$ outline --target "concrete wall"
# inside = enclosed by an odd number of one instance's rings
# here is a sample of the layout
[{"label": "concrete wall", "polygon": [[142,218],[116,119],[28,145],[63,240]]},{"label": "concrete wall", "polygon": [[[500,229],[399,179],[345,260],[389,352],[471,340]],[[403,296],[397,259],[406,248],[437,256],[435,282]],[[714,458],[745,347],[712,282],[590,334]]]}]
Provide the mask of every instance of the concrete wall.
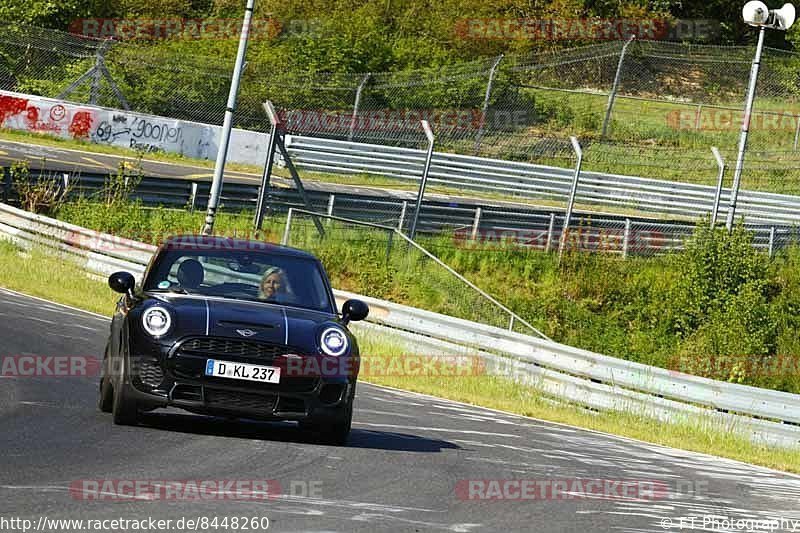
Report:
[{"label": "concrete wall", "polygon": [[[46,134],[67,139],[78,139],[94,143],[135,149],[145,152],[168,152],[201,159],[215,159],[222,127],[94,106],[77,104],[41,97],[0,90],[0,127],[20,131]],[[243,130],[233,129],[228,155],[228,161],[264,166],[269,134]]]}]

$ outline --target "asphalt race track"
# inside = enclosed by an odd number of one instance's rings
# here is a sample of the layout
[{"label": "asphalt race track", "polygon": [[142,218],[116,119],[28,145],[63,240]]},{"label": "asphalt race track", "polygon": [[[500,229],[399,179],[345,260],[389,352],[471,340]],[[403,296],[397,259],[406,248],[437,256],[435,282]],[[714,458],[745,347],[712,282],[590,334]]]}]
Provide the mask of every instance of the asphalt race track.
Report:
[{"label": "asphalt race track", "polygon": [[[800,478],[738,463],[534,420],[361,383],[350,445],[340,448],[307,443],[293,425],[227,421],[168,411],[148,414],[137,428],[113,426],[110,415],[100,413],[95,406],[97,378],[84,376],[42,377],[4,376],[0,378],[0,521],[4,518],[39,519],[172,519],[208,517],[268,517],[273,531],[664,531],[662,520],[672,520],[674,531],[694,517],[697,530],[704,517],[740,519],[795,519],[800,532]],[[0,289],[0,356],[100,356],[105,345],[107,319]],[[84,480],[278,480],[282,492],[272,499],[190,501],[158,498],[90,501],[69,490],[77,481]],[[509,480],[639,480],[664,484],[669,490],[660,497],[639,499],[572,494],[546,499],[476,501],[463,499],[455,489],[461,480]],[[706,531],[742,531],[737,528],[723,529],[706,527]],[[773,530],[792,531],[789,522]]]}]

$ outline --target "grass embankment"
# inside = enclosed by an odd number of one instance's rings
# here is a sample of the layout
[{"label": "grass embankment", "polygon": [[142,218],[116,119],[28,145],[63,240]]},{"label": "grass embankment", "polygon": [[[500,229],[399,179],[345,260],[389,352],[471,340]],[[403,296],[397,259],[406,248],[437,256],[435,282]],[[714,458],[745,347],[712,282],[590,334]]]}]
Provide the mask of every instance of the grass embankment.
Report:
[{"label": "grass embankment", "polygon": [[[452,236],[424,237],[420,241],[441,259],[557,342],[633,361],[732,382],[800,393],[800,276],[800,248],[784,248],[773,261],[750,246],[750,235],[739,228],[730,238],[724,230],[711,231],[702,225],[697,236],[688,243],[685,253],[649,258],[632,257],[626,260],[597,253],[567,254],[559,266],[555,256],[526,248],[495,244],[477,248]],[[395,240],[390,247],[385,233],[330,224],[327,239],[319,241],[309,220],[297,216],[289,244],[310,249],[323,260],[335,287],[471,320],[507,327],[508,318],[429,259]],[[58,213],[59,218],[90,228],[154,243],[169,234],[199,232],[204,214],[176,210],[144,209],[132,204],[109,206],[84,201],[65,205]],[[251,215],[220,214],[214,230],[224,234],[250,235]],[[267,219],[263,238],[278,243],[283,232],[284,217]]]},{"label": "grass embankment", "polygon": [[[800,451],[759,445],[725,429],[714,427],[702,419],[691,419],[678,423],[666,423],[631,413],[592,413],[575,406],[555,404],[533,387],[521,385],[498,376],[476,375],[449,378],[422,376],[367,377],[368,382],[422,393],[541,419],[638,439],[648,442],[739,460],[791,472],[800,472]],[[76,264],[38,250],[25,252],[5,241],[0,241],[0,286],[45,298],[105,315],[110,315],[117,297],[101,279],[86,274]],[[365,358],[372,359],[397,357],[408,352],[396,342],[384,335],[361,335],[360,344]]]}]

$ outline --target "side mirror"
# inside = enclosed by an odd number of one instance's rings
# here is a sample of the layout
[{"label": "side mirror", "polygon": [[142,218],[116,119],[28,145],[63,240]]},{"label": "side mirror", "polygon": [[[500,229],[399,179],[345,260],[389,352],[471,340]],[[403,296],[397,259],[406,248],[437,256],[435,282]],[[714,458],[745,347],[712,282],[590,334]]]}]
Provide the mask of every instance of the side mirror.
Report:
[{"label": "side mirror", "polygon": [[108,280],[109,287],[116,292],[132,296],[135,285],[135,279],[133,275],[127,272],[122,271],[120,272],[116,272],[111,275]]},{"label": "side mirror", "polygon": [[342,309],[342,318],[346,325],[351,321],[359,321],[365,319],[369,313],[369,308],[367,304],[360,300],[352,299],[344,302]]}]

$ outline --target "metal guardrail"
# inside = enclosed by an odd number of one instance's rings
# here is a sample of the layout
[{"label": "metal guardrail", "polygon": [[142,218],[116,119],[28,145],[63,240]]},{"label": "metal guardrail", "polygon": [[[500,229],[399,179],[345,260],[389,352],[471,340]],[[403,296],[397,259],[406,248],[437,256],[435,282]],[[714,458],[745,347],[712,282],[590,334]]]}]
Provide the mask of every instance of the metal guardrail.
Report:
[{"label": "metal guardrail", "polygon": [[[502,240],[508,240],[540,250],[554,250],[561,237],[564,220],[563,210],[552,208],[460,200],[456,202],[430,199],[423,203],[419,224],[420,233],[454,232],[457,246],[489,246]],[[648,255],[682,248],[684,240],[694,232],[694,224],[687,222],[659,221],[638,217],[576,213],[570,234],[570,248],[586,251],[599,251],[624,255]],[[412,193],[341,193],[327,189],[325,184],[317,184],[306,189],[314,211],[360,220],[404,227],[413,209]],[[208,200],[210,183],[173,178],[144,177],[133,193],[133,198],[141,200],[144,205],[204,209]],[[777,224],[747,224],[754,235],[754,245],[771,253],[791,243],[800,241],[800,227]],[[258,196],[258,185],[229,182],[223,186],[221,202],[224,209],[232,210],[254,209]],[[101,189],[107,176],[103,174],[81,173],[67,175],[73,187],[72,196],[89,195]],[[290,207],[304,208],[303,201],[294,189],[271,187],[270,192],[272,212],[286,213]],[[15,194],[9,180],[1,180],[0,185],[0,200],[15,201]],[[32,179],[38,178],[38,171],[31,171]]]},{"label": "metal guardrail", "polygon": [[[786,446],[797,446],[800,442],[800,395],[716,381],[606,356],[490,326],[342,291],[334,291],[338,300],[358,296],[372,307],[368,324],[362,326],[420,345],[455,352],[481,355],[495,371],[539,386],[548,394],[565,401],[591,408],[633,411],[667,420],[680,420],[695,416],[725,425],[727,429],[743,431],[753,439]],[[86,270],[106,274],[121,268],[141,274],[155,247],[106,235],[0,204],[0,237],[11,239],[25,246],[39,245],[80,259]]]},{"label": "metal guardrail", "polygon": [[[429,183],[482,192],[500,193],[527,198],[566,201],[574,178],[574,169],[438,152],[433,157],[429,178]],[[576,199],[580,202],[593,205],[630,209],[669,216],[680,216],[695,219],[712,213],[717,187],[621,175],[582,171]],[[302,136],[287,136],[287,147],[297,167],[323,172],[353,174],[373,174],[417,181],[422,173],[425,155],[423,150]],[[778,223],[790,225],[800,223],[800,197],[788,195],[742,190],[738,199],[737,216],[744,216],[747,222],[766,224]],[[723,187],[721,211],[727,211],[731,190]]]}]

